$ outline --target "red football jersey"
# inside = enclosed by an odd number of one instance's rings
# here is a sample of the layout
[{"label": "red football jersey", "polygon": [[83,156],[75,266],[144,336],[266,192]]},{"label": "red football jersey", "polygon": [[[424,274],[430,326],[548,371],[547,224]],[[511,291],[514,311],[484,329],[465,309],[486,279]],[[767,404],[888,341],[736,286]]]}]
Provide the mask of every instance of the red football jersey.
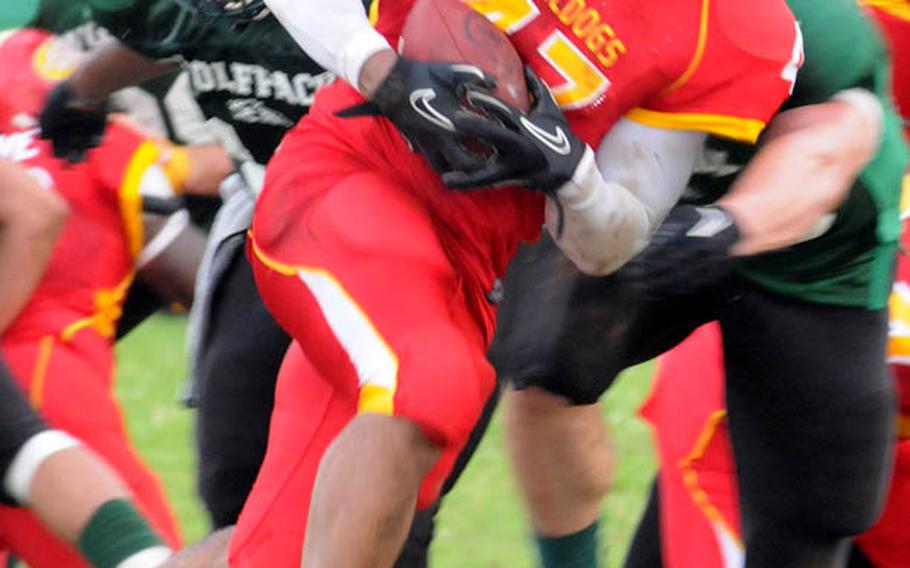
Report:
[{"label": "red football jersey", "polygon": [[[655,127],[703,131],[753,143],[769,119],[791,92],[803,56],[800,31],[784,0],[542,0],[464,0],[509,34],[522,59],[549,85],[575,132],[587,142],[595,146],[621,116]],[[377,28],[394,45],[413,0],[374,0],[370,15]]]},{"label": "red football jersey", "polygon": [[0,56],[4,63],[0,68],[0,82],[5,88],[0,99],[0,131],[36,126],[35,118],[42,107],[47,94],[54,83],[68,77],[75,69],[81,57],[64,39],[40,30],[30,29],[0,31]]},{"label": "red football jersey", "polygon": [[90,152],[85,162],[75,165],[54,158],[49,143],[40,139],[38,128],[28,127],[55,81],[69,74],[72,61],[68,49],[59,39],[43,31],[21,30],[0,34],[0,85],[8,86],[0,92],[0,157],[19,163],[50,190],[58,192],[69,204],[70,214],[46,272],[25,308],[6,333],[4,337],[57,334],[69,335],[87,327],[106,337],[112,337],[126,290],[132,279],[134,262],[143,245],[141,182],[149,167],[162,161],[162,149],[158,144],[122,123],[111,123],[102,146]]},{"label": "red football jersey", "polygon": [[143,242],[141,179],[148,167],[158,162],[161,152],[156,145],[124,125],[112,124],[107,131],[104,145],[91,152],[86,162],[74,166],[53,158],[49,143],[40,140],[38,129],[0,133],[0,157],[18,162],[50,190],[58,192],[67,202],[70,210],[63,233],[58,239],[46,272],[25,308],[6,332],[5,336],[25,337],[63,334],[63,339],[87,326],[105,337],[112,337],[125,293],[132,279],[135,256],[140,252]]}]

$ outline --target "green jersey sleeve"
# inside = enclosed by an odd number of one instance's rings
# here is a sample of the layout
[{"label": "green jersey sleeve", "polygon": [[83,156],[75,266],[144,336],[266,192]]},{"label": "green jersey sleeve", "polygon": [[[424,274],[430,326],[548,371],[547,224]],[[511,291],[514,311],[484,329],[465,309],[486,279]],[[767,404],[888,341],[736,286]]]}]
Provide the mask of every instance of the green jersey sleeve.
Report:
[{"label": "green jersey sleeve", "polygon": [[196,21],[196,16],[180,6],[177,2],[164,0],[88,0],[93,20],[130,48],[150,58],[163,59],[181,55],[188,46],[196,42],[205,32],[207,27],[205,22]]},{"label": "green jersey sleeve", "polygon": [[86,0],[42,0],[36,17],[30,26],[46,30],[56,34],[62,34],[80,26],[90,21],[90,11]]}]

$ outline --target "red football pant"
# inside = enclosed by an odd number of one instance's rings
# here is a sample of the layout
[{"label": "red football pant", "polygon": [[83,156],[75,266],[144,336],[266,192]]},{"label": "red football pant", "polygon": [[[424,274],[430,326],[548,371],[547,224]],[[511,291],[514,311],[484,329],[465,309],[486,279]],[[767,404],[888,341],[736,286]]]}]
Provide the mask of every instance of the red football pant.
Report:
[{"label": "red football pant", "polygon": [[313,482],[325,449],[350,420],[360,413],[394,414],[418,425],[430,441],[441,448],[442,455],[419,489],[418,508],[432,503],[493,390],[496,377],[484,354],[492,337],[495,310],[485,297],[523,237],[533,237],[540,225],[540,198],[527,193],[530,211],[514,216],[526,194],[509,190],[468,193],[449,192],[388,123],[374,118],[340,119],[333,110],[362,101],[348,86],[338,84],[322,91],[311,114],[287,136],[270,165],[264,192],[259,198],[250,239],[251,260],[258,287],[268,308],[294,340],[280,372],[266,458],[232,539],[230,560],[233,567],[299,567]]},{"label": "red football pant", "polygon": [[[685,341],[661,357],[652,393],[642,410],[643,416],[654,425],[661,464],[659,472],[661,546],[665,568],[725,568],[741,565],[743,551],[740,536],[736,471],[725,418],[723,355],[718,325],[711,324],[701,327]],[[857,544],[877,568],[907,568],[910,551],[910,438],[898,441],[894,475],[883,515],[875,526],[857,538]],[[893,365],[901,387],[903,408],[910,411],[910,366]]]},{"label": "red football pant", "polygon": [[[51,335],[39,340],[18,340],[4,337],[3,354],[13,374],[36,407],[51,425],[68,433],[81,441],[109,464],[120,476],[133,495],[136,505],[167,544],[176,549],[181,545],[177,527],[157,478],[144,464],[130,445],[119,407],[113,396],[113,362],[110,341],[84,329],[67,343]],[[7,548],[33,568],[51,568],[88,566],[76,550],[47,531],[27,509],[0,506],[0,546]]]}]

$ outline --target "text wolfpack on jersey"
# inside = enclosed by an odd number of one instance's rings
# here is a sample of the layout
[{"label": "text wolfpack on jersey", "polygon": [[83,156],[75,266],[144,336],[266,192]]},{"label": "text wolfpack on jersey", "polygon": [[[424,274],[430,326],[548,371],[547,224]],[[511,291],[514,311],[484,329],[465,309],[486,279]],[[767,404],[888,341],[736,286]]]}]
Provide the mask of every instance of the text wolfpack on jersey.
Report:
[{"label": "text wolfpack on jersey", "polygon": [[328,71],[317,74],[301,73],[291,76],[282,71],[272,70],[259,65],[234,62],[193,60],[186,64],[193,88],[199,94],[205,93],[222,92],[241,97],[254,97],[261,100],[272,99],[294,105],[307,107],[312,104],[316,91],[335,80],[334,74]]}]

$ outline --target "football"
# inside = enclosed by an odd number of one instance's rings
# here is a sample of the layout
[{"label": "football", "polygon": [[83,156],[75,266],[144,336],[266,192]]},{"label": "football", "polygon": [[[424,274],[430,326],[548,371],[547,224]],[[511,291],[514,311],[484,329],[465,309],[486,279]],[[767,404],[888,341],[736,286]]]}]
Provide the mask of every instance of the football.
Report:
[{"label": "football", "polygon": [[523,110],[528,110],[529,102],[523,64],[507,35],[481,14],[459,0],[417,0],[409,14],[403,27],[398,48],[402,56],[419,61],[434,61],[452,63],[471,63],[497,79],[497,85],[494,94],[503,100]]}]

